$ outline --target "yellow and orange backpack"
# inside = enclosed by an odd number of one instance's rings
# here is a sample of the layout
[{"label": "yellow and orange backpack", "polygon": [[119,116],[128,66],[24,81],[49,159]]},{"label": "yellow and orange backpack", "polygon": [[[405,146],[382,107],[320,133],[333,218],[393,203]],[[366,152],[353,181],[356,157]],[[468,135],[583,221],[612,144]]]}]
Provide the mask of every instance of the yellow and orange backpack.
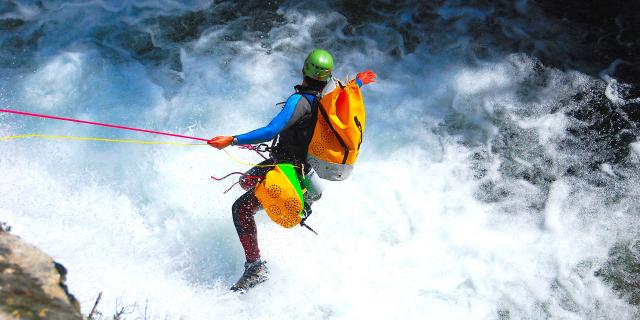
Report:
[{"label": "yellow and orange backpack", "polygon": [[338,181],[344,180],[350,176],[357,158],[362,141],[366,120],[365,108],[360,88],[353,79],[344,86],[340,83],[331,91],[322,97],[318,106],[318,115],[314,131],[308,149],[307,161],[315,170],[319,177],[327,180]]}]

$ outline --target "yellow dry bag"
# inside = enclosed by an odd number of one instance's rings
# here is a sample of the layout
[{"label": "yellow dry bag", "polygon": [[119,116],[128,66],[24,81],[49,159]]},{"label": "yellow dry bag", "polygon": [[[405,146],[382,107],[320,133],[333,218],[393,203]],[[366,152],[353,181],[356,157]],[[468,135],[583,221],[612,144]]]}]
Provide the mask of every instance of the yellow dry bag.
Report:
[{"label": "yellow dry bag", "polygon": [[322,97],[318,107],[318,114],[314,132],[308,150],[307,160],[321,178],[334,181],[339,181],[348,178],[356,161],[362,141],[366,118],[364,104],[360,88],[353,79],[345,86],[339,85],[332,91]]},{"label": "yellow dry bag", "polygon": [[302,222],[304,203],[303,193],[295,168],[292,164],[277,164],[273,169],[268,172],[265,177],[256,187],[255,194],[260,203],[268,215],[273,221],[286,228],[294,227]]}]

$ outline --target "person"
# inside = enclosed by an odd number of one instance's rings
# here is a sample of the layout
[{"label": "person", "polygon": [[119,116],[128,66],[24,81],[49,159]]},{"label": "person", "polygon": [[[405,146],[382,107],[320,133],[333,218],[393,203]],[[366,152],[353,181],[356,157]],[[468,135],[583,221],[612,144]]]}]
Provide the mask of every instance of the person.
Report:
[{"label": "person", "polygon": [[[333,56],[328,52],[321,49],[315,49],[305,59],[302,71],[302,84],[294,86],[295,92],[287,100],[282,109],[271,121],[267,126],[242,134],[234,136],[217,136],[209,140],[208,144],[218,149],[222,149],[230,145],[243,145],[256,144],[276,139],[274,145],[271,149],[271,157],[248,171],[240,180],[240,185],[246,192],[236,200],[232,207],[233,221],[242,246],[244,250],[246,260],[244,273],[230,290],[237,291],[244,291],[268,279],[269,273],[266,262],[260,259],[260,251],[258,245],[256,224],[253,215],[262,208],[254,193],[254,189],[257,183],[256,176],[263,176],[271,169],[270,165],[277,163],[291,163],[303,168],[307,174],[311,167],[306,161],[308,147],[316,120],[314,104],[331,78],[334,65]],[[361,86],[375,81],[376,74],[368,70],[357,74],[355,81]],[[309,204],[315,200],[319,199],[319,195],[313,199],[304,199]]]}]

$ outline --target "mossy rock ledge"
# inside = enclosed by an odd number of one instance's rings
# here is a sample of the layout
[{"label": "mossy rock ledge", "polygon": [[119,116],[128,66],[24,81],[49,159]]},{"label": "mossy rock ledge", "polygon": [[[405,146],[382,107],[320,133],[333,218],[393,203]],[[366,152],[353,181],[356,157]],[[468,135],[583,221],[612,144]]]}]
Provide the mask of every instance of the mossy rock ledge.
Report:
[{"label": "mossy rock ledge", "polygon": [[17,236],[4,231],[0,227],[0,319],[42,319],[53,320],[62,319],[66,320],[83,319],[78,301],[69,293],[65,284],[66,269],[41,250],[25,242]]}]

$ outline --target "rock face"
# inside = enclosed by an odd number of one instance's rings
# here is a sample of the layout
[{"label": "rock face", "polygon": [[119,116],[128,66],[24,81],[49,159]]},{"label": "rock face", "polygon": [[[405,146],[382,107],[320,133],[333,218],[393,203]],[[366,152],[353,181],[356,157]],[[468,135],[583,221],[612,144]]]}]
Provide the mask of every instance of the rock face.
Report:
[{"label": "rock face", "polygon": [[0,227],[0,319],[40,319],[63,320],[83,319],[78,301],[68,291],[65,282],[66,269],[42,251],[33,246],[26,243],[19,238],[9,233],[5,232]]}]

